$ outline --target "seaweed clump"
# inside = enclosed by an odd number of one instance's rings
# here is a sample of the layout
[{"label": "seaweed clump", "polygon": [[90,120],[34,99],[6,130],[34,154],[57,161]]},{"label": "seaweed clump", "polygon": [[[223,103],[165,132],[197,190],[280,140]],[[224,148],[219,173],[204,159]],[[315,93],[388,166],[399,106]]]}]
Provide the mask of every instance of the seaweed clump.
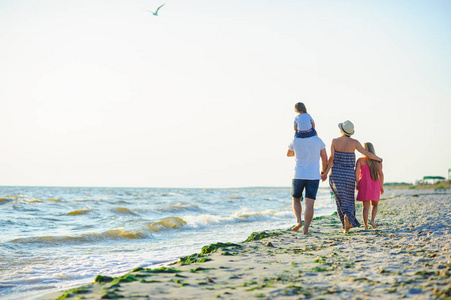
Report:
[{"label": "seaweed clump", "polygon": [[83,286],[79,288],[72,289],[68,291],[59,297],[58,296],[57,300],[61,300],[73,297],[74,295],[83,294],[89,293],[89,290],[87,286]]},{"label": "seaweed clump", "polygon": [[283,232],[278,232],[272,231],[270,232],[264,231],[260,232],[254,232],[244,241],[242,242],[248,242],[260,240],[265,239],[263,238],[274,237],[279,236],[283,234]]},{"label": "seaweed clump", "polygon": [[139,267],[134,269],[133,268],[132,272],[136,272],[153,273],[178,273],[182,271],[172,268],[163,267],[151,269]]},{"label": "seaweed clump", "polygon": [[182,265],[189,265],[193,263],[204,263],[202,262],[210,261],[211,259],[206,257],[202,254],[201,254],[196,253],[191,255],[183,257],[180,257],[179,261],[181,264]]},{"label": "seaweed clump", "polygon": [[201,254],[206,254],[213,253],[219,250],[220,249],[225,249],[230,250],[227,248],[241,248],[241,246],[237,244],[231,243],[216,243],[206,246],[205,245],[202,249]]}]

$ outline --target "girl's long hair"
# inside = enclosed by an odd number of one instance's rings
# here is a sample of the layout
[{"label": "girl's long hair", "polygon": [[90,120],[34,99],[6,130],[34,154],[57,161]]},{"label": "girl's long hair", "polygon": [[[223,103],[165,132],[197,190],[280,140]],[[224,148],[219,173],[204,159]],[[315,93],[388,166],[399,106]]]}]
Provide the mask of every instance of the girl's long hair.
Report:
[{"label": "girl's long hair", "polygon": [[[366,160],[367,163],[369,167],[370,173],[372,180],[377,181],[379,180],[379,175],[377,170],[377,166],[378,162],[367,157]],[[375,151],[373,144],[369,142],[363,144],[364,148],[365,149],[374,154],[376,154]]]},{"label": "girl's long hair", "polygon": [[307,110],[305,106],[302,102],[299,102],[295,104],[295,110],[299,113],[307,113]]}]

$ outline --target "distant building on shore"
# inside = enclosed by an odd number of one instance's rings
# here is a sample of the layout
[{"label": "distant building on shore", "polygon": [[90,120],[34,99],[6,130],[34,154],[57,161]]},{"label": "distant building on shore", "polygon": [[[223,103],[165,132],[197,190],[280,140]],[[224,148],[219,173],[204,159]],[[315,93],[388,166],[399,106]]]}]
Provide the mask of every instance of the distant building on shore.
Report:
[{"label": "distant building on shore", "polygon": [[445,177],[439,176],[424,176],[422,181],[424,185],[425,184],[436,184],[437,182],[444,181],[445,179]]}]

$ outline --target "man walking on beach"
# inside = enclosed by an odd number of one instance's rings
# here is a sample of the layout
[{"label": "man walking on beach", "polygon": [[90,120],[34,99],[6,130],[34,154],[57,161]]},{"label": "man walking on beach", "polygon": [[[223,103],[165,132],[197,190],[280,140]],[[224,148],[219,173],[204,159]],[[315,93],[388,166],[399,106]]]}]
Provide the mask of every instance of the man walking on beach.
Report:
[{"label": "man walking on beach", "polygon": [[324,171],[327,166],[327,154],[324,143],[317,135],[309,138],[295,138],[290,144],[288,148],[287,156],[291,157],[295,156],[296,161],[294,178],[292,181],[292,202],[293,211],[297,220],[297,224],[291,229],[294,231],[298,231],[302,226],[301,216],[302,212],[301,199],[305,187],[305,202],[304,225],[303,233],[307,235],[310,224],[313,218],[314,210],[314,201],[315,201],[319,185],[319,180],[325,181],[327,179],[327,175],[319,171],[319,161],[321,158],[322,164],[322,170]]}]

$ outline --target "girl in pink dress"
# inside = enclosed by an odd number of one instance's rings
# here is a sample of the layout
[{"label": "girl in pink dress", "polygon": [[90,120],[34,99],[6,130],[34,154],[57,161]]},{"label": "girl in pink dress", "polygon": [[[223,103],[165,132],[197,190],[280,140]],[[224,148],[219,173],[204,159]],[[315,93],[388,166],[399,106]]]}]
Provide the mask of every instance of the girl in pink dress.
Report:
[{"label": "girl in pink dress", "polygon": [[[356,181],[356,190],[358,190],[357,201],[362,201],[363,207],[362,213],[365,230],[368,230],[368,220],[370,204],[372,205],[372,208],[370,224],[373,228],[377,228],[375,220],[378,208],[378,202],[380,198],[380,195],[384,193],[383,185],[384,177],[382,170],[382,163],[368,158],[366,157],[359,158],[356,163],[355,173]],[[364,143],[364,149],[374,154],[375,154],[374,146],[370,143]]]}]

